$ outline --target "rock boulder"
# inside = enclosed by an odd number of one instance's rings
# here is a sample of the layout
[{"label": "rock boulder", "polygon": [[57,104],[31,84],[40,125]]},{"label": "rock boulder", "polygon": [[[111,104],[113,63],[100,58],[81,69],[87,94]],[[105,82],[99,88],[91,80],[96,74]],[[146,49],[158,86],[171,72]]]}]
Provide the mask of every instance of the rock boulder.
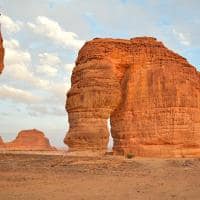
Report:
[{"label": "rock boulder", "polygon": [[105,150],[107,145],[109,134],[107,125],[107,121],[110,117],[111,125],[111,133],[114,141],[114,145],[113,149],[115,153],[122,154],[132,153],[136,156],[161,157],[200,156],[200,73],[181,56],[166,48],[162,43],[151,37],[139,37],[128,40],[116,39],[95,39],[86,43],[79,52],[75,67],[73,71],[71,81],[72,85],[67,95],[66,109],[69,116],[69,131],[64,140],[69,146],[71,150],[84,150],[89,149],[96,150]]}]

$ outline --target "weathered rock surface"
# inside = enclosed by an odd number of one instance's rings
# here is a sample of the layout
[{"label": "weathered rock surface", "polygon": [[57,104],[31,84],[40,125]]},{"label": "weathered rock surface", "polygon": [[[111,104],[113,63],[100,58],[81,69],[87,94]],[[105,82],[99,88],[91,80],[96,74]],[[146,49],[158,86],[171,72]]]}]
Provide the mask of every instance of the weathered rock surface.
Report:
[{"label": "weathered rock surface", "polygon": [[46,150],[44,151],[52,150],[56,150],[54,146],[53,148],[50,144],[49,140],[45,137],[44,133],[38,130],[34,129],[30,130],[24,130],[19,132],[18,135],[14,141],[7,143],[5,143],[5,148],[8,150],[37,150],[41,151]]},{"label": "weathered rock surface", "polygon": [[146,37],[141,37],[128,40],[116,39],[95,39],[86,43],[80,51],[76,62],[76,66],[73,71],[71,80],[72,84],[71,88],[67,95],[66,109],[69,115],[69,123],[70,127],[64,141],[72,150],[101,149],[106,149],[109,134],[107,124],[108,117],[111,121],[111,133],[114,140],[114,145],[113,150],[117,153],[132,153],[137,156],[154,156],[163,157],[190,156],[200,156],[200,73],[182,57],[168,49],[160,42],[154,38]]},{"label": "weathered rock surface", "polygon": [[4,143],[2,138],[1,137],[0,135],[0,148],[3,148],[4,147]]},{"label": "weathered rock surface", "polygon": [[2,36],[0,31],[0,75],[2,73],[4,66],[4,54],[3,41]]}]

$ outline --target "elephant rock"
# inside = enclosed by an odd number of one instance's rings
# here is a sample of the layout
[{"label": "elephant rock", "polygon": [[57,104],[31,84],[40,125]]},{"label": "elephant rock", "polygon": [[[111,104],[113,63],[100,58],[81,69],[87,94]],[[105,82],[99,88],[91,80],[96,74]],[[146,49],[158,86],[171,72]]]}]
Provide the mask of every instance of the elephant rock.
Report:
[{"label": "elephant rock", "polygon": [[153,157],[165,157],[196,156],[200,155],[200,73],[181,56],[166,48],[162,43],[151,37],[137,37],[129,40],[117,39],[101,39],[97,38],[86,43],[79,52],[75,67],[72,74],[71,81],[71,88],[67,95],[66,109],[69,116],[69,131],[64,140],[69,146],[71,150],[105,150],[107,146],[109,135],[107,120],[110,118],[111,132],[114,142],[113,151],[118,154],[123,154],[132,153],[136,156]]}]

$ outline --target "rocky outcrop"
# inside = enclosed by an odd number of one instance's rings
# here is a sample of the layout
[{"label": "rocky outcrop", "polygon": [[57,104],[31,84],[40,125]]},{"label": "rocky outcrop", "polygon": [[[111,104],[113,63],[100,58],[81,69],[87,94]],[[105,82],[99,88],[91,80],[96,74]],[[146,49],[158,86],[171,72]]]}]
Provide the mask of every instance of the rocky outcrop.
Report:
[{"label": "rocky outcrop", "polygon": [[67,95],[66,109],[69,115],[69,131],[64,140],[69,146],[71,150],[76,150],[97,149],[102,150],[106,149],[109,133],[108,135],[107,121],[109,117],[111,121],[111,132],[114,142],[113,152],[122,154],[131,153],[137,156],[154,156],[163,157],[190,156],[200,156],[200,73],[182,57],[168,49],[160,42],[154,38],[146,37],[140,37],[128,40],[116,39],[95,39],[86,43],[80,51],[73,71],[71,80],[72,84],[71,88]]},{"label": "rocky outcrop", "polygon": [[44,133],[38,130],[34,129],[30,130],[24,130],[19,132],[18,135],[14,141],[10,142],[5,144],[5,149],[8,150],[34,150],[43,151],[56,150],[55,147],[52,147],[49,142],[49,140],[45,137]]},{"label": "rocky outcrop", "polygon": [[0,135],[0,149],[4,147],[4,143],[2,138],[1,137]]},{"label": "rocky outcrop", "polygon": [[2,73],[4,66],[4,54],[3,41],[2,36],[0,31],[0,75]]}]

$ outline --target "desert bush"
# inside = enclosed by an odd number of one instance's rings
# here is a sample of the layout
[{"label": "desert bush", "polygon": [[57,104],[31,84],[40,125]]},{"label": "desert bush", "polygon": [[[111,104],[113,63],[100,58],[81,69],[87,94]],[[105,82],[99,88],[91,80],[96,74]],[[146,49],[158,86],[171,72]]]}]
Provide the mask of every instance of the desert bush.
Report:
[{"label": "desert bush", "polygon": [[126,156],[126,158],[131,159],[134,157],[135,157],[133,153],[127,153]]}]

